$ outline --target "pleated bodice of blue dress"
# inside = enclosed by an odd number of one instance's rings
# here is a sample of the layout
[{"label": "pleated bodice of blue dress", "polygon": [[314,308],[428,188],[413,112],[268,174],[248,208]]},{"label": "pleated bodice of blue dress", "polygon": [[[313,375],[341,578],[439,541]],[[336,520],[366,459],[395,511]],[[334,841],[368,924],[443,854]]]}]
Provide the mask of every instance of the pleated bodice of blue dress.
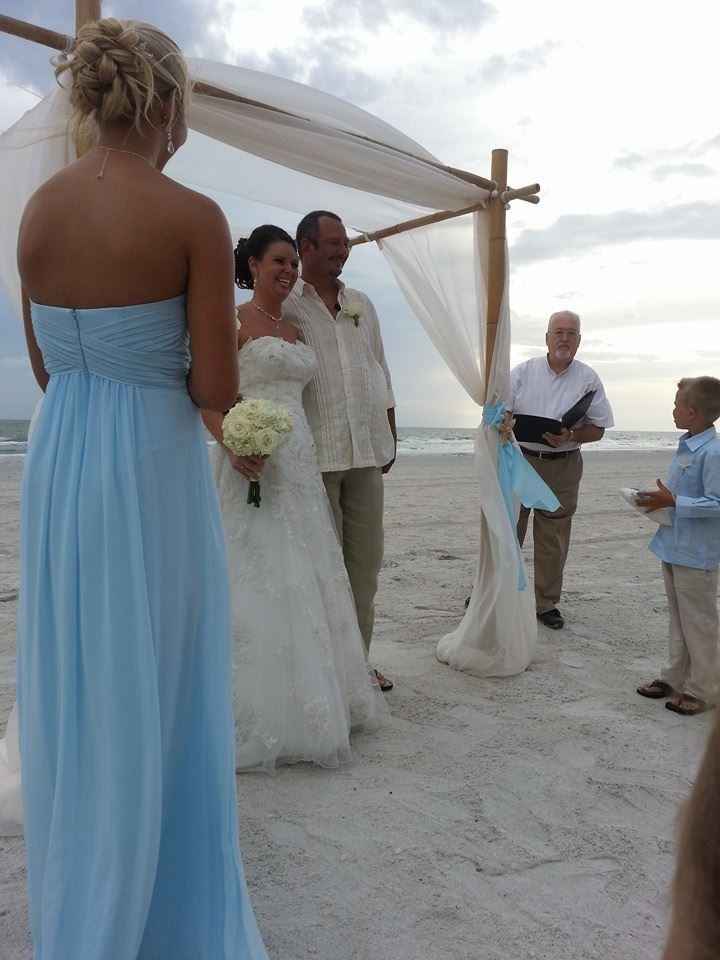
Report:
[{"label": "pleated bodice of blue dress", "polygon": [[26,459],[22,493],[21,590],[18,628],[18,700],[31,930],[37,960],[265,960],[266,954],[247,895],[238,846],[231,697],[229,605],[224,540],[200,415],[187,393],[188,345],[184,297],[120,308],[73,309],[32,304],[32,323],[50,380]]}]

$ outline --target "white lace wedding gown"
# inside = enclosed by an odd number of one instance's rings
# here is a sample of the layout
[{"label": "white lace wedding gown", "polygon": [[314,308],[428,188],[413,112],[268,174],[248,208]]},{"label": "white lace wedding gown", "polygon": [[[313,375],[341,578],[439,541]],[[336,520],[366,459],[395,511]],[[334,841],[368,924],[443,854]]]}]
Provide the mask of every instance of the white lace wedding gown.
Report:
[{"label": "white lace wedding gown", "polygon": [[316,372],[315,353],[306,344],[267,336],[246,342],[239,353],[240,389],[243,397],[269,399],[285,407],[293,417],[293,429],[284,445],[267,461],[261,480],[261,507],[247,505],[248,482],[233,467],[221,446],[211,447],[227,542],[233,610],[236,743],[238,769],[273,769],[277,764],[307,761],[332,768],[350,759],[350,729],[376,727],[388,714],[383,696],[367,665],[343,558],[316,458],[312,435],[302,407],[302,390]]}]

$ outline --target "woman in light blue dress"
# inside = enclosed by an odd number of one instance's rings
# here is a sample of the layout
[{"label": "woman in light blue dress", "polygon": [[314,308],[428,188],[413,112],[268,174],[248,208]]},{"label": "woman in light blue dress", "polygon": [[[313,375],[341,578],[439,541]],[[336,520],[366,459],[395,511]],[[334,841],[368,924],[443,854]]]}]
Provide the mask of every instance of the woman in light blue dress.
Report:
[{"label": "woman in light blue dress", "polygon": [[66,69],[76,114],[99,122],[99,144],[47,182],[28,202],[19,237],[19,266],[25,292],[27,338],[33,370],[46,395],[25,466],[22,511],[21,590],[18,654],[18,701],[31,928],[37,960],[265,960],[265,950],[248,900],[238,847],[232,728],[229,609],[223,537],[198,407],[226,410],[237,394],[231,246],[225,219],[213,203],[162,176],[162,165],[186,137],[187,68],[173,41],[147,25],[108,19],[82,28]]}]

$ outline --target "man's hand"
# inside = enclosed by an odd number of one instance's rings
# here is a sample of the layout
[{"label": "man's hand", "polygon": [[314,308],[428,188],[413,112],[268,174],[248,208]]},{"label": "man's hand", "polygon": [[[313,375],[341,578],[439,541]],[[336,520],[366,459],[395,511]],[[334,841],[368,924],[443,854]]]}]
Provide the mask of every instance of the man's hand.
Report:
[{"label": "man's hand", "polygon": [[388,423],[394,440],[394,454],[392,459],[382,467],[381,471],[383,475],[387,474],[391,469],[395,462],[397,454],[397,433],[395,408],[388,408],[386,412],[387,412]]},{"label": "man's hand", "polygon": [[393,459],[383,466],[381,469],[382,474],[385,475],[391,470],[396,460],[396,456],[394,456]]},{"label": "man's hand", "polygon": [[498,430],[500,441],[503,444],[511,442],[514,428],[516,421],[513,417],[511,411],[506,411],[500,424]]},{"label": "man's hand", "polygon": [[563,427],[560,434],[546,433],[543,434],[543,440],[549,445],[553,447],[559,447],[566,444],[571,441],[571,430]]},{"label": "man's hand", "polygon": [[675,507],[675,498],[671,491],[664,485],[660,479],[656,479],[658,491],[641,491],[637,493],[636,498],[637,505],[648,511],[653,511],[659,509],[670,507]]}]

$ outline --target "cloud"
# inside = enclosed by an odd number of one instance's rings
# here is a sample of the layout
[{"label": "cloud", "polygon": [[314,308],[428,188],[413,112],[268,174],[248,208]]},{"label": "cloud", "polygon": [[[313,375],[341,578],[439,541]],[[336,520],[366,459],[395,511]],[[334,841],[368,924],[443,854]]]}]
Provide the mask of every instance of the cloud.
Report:
[{"label": "cloud", "polygon": [[644,165],[648,162],[647,157],[638,153],[627,153],[617,158],[614,162],[614,166],[621,169],[635,170]]},{"label": "cloud", "polygon": [[597,247],[651,240],[691,240],[720,239],[720,205],[699,202],[673,206],[655,211],[624,210],[605,214],[582,214],[561,216],[554,224],[542,230],[523,230],[511,249],[511,262],[515,265],[582,254]]},{"label": "cloud", "polygon": [[361,59],[353,42],[346,38],[336,38],[330,47],[324,39],[319,39],[305,43],[290,52],[276,48],[261,56],[253,52],[244,52],[226,59],[245,67],[306,84],[362,106],[369,104],[378,99],[385,87],[381,81],[353,65]]},{"label": "cloud", "polygon": [[675,175],[695,177],[699,178],[704,177],[715,177],[715,170],[706,164],[695,162],[688,162],[686,163],[667,163],[658,165],[653,171],[652,175],[655,179],[662,180]]},{"label": "cloud", "polygon": [[370,76],[362,71],[343,64],[340,58],[324,56],[313,68],[308,75],[306,82],[311,86],[352,102],[360,106],[365,106],[378,100],[384,88],[384,84],[375,77]]},{"label": "cloud", "polygon": [[654,174],[658,179],[662,178],[665,168],[670,173],[682,173],[693,176],[715,176],[715,170],[694,160],[720,148],[720,134],[703,141],[686,143],[675,147],[669,147],[650,151],[644,154],[630,151],[621,155],[614,160],[613,166],[619,169],[634,170],[655,166]]},{"label": "cloud", "polygon": [[552,51],[558,45],[550,40],[541,45],[520,50],[510,55],[496,54],[486,60],[482,65],[476,75],[477,80],[484,84],[498,84],[509,80],[514,77],[523,75],[545,66]]},{"label": "cloud", "polygon": [[703,154],[720,148],[720,134],[719,134],[701,143],[696,149],[696,155],[703,155]]},{"label": "cloud", "polygon": [[392,0],[329,0],[327,2],[312,6],[305,11],[303,18],[307,26],[314,30],[349,31],[354,23],[368,31],[376,31],[395,18],[403,17],[433,29],[451,32],[457,31],[476,32],[495,17],[495,7],[486,0]]}]

